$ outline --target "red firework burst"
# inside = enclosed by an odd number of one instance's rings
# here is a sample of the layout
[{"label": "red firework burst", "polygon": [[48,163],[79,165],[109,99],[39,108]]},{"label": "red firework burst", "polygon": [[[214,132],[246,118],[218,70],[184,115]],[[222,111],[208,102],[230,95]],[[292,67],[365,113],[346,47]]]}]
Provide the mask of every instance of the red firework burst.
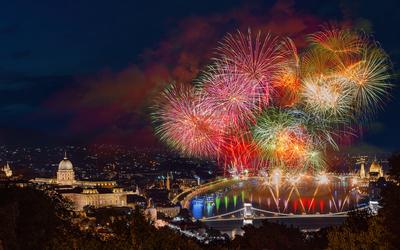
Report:
[{"label": "red firework burst", "polygon": [[189,156],[206,157],[216,156],[218,148],[222,140],[225,123],[218,118],[215,114],[204,105],[204,96],[198,93],[192,88],[172,86],[164,92],[163,98],[159,103],[154,116],[157,123],[156,132],[165,142],[174,148]]},{"label": "red firework burst", "polygon": [[260,32],[255,36],[252,35],[250,29],[246,35],[238,31],[235,35],[229,34],[224,40],[218,50],[221,58],[217,61],[222,65],[226,65],[225,67],[227,71],[234,70],[233,74],[240,74],[246,81],[260,84],[264,92],[265,103],[268,104],[269,102],[271,91],[271,79],[275,72],[279,69],[278,65],[282,59],[282,55],[278,45],[278,40],[269,34],[262,36]]},{"label": "red firework burst", "polygon": [[251,170],[255,170],[259,169],[267,163],[260,158],[260,151],[256,144],[252,140],[251,136],[247,135],[232,135],[226,136],[224,142],[221,144],[220,149],[219,161],[221,161],[225,168],[232,168],[240,172],[246,169]]},{"label": "red firework burst", "polygon": [[228,72],[224,69],[218,68],[217,70],[213,70],[206,75],[203,79],[205,98],[205,104],[208,109],[212,110],[219,115],[222,120],[226,121],[226,124],[233,125],[233,127],[239,127],[246,126],[249,122],[251,123],[255,121],[255,114],[260,110],[260,106],[263,99],[263,88],[257,83],[253,81],[249,81],[240,74],[232,73],[235,70],[229,70]]}]

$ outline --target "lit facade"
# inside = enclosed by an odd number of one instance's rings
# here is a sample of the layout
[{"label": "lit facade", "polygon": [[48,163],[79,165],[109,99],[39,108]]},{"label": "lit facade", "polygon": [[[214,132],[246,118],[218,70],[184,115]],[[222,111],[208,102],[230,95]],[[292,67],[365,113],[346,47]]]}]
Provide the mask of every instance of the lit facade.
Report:
[{"label": "lit facade", "polygon": [[125,191],[121,188],[112,188],[110,189],[85,189],[76,191],[72,190],[60,191],[62,196],[73,202],[74,208],[75,210],[79,211],[83,210],[85,206],[101,207],[112,206],[116,207],[127,206],[127,194],[134,194],[134,192],[129,192]]},{"label": "lit facade", "polygon": [[72,162],[67,158],[65,153],[64,159],[59,162],[56,178],[36,178],[30,181],[37,184],[45,184],[61,186],[82,187],[100,187],[109,188],[116,187],[117,183],[114,181],[84,181],[76,180]]},{"label": "lit facade", "polygon": [[123,188],[118,188],[116,181],[80,181],[75,179],[75,175],[72,162],[66,156],[59,162],[56,178],[36,178],[30,181],[36,184],[52,185],[64,197],[73,202],[74,210],[79,211],[83,210],[85,206],[101,207],[110,206],[120,207],[123,206],[127,206],[127,195],[132,194],[138,194],[138,190],[135,192],[129,191],[124,191]]},{"label": "lit facade", "polygon": [[4,176],[8,178],[12,177],[13,173],[8,163],[6,165],[1,168],[2,173],[3,171]]},{"label": "lit facade", "polygon": [[377,179],[384,176],[383,170],[381,165],[378,163],[376,159],[371,163],[369,170],[369,178],[372,179]]}]

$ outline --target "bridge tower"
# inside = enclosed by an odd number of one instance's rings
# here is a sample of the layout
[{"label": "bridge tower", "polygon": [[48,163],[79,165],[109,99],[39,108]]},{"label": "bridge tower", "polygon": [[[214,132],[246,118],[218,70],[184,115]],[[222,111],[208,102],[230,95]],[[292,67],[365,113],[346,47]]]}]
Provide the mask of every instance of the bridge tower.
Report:
[{"label": "bridge tower", "polygon": [[253,224],[254,215],[253,213],[252,204],[250,203],[244,203],[243,216],[243,225]]}]

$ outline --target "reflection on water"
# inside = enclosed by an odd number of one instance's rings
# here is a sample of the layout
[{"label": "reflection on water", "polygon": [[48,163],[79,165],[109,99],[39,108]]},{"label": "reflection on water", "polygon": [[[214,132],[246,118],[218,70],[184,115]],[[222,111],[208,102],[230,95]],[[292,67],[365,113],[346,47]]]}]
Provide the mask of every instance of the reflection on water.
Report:
[{"label": "reflection on water", "polygon": [[268,211],[289,214],[318,214],[332,213],[351,210],[357,207],[362,197],[357,190],[351,185],[350,180],[346,179],[333,178],[328,184],[323,185],[319,185],[311,179],[303,181],[295,186],[286,183],[279,186],[269,186],[263,185],[261,179],[241,180],[212,189],[192,199],[190,205],[193,217],[197,219],[219,215],[234,211],[242,208],[244,203],[251,203],[253,207]]}]

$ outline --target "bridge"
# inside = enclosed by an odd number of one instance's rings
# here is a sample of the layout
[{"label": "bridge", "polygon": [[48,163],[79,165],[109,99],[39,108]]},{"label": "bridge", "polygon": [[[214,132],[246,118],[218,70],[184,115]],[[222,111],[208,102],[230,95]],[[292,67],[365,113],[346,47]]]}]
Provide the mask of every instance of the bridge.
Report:
[{"label": "bridge", "polygon": [[290,214],[271,211],[261,209],[253,207],[250,203],[245,203],[243,208],[238,209],[234,211],[210,217],[199,219],[204,222],[227,221],[235,221],[243,220],[243,224],[252,224],[253,220],[274,219],[278,219],[283,218],[287,219],[306,218],[340,218],[347,217],[350,212],[357,211],[366,210],[370,210],[374,213],[380,207],[375,204],[371,204],[363,206],[353,210],[342,212],[331,213],[323,214]]},{"label": "bridge", "polygon": [[223,178],[222,179],[218,179],[214,181],[203,184],[204,185],[194,187],[183,192],[174,197],[171,202],[175,204],[181,203],[180,204],[185,208],[189,208],[191,198],[192,199],[202,193],[206,192],[211,189],[220,187],[220,186],[232,184],[238,180]]}]

